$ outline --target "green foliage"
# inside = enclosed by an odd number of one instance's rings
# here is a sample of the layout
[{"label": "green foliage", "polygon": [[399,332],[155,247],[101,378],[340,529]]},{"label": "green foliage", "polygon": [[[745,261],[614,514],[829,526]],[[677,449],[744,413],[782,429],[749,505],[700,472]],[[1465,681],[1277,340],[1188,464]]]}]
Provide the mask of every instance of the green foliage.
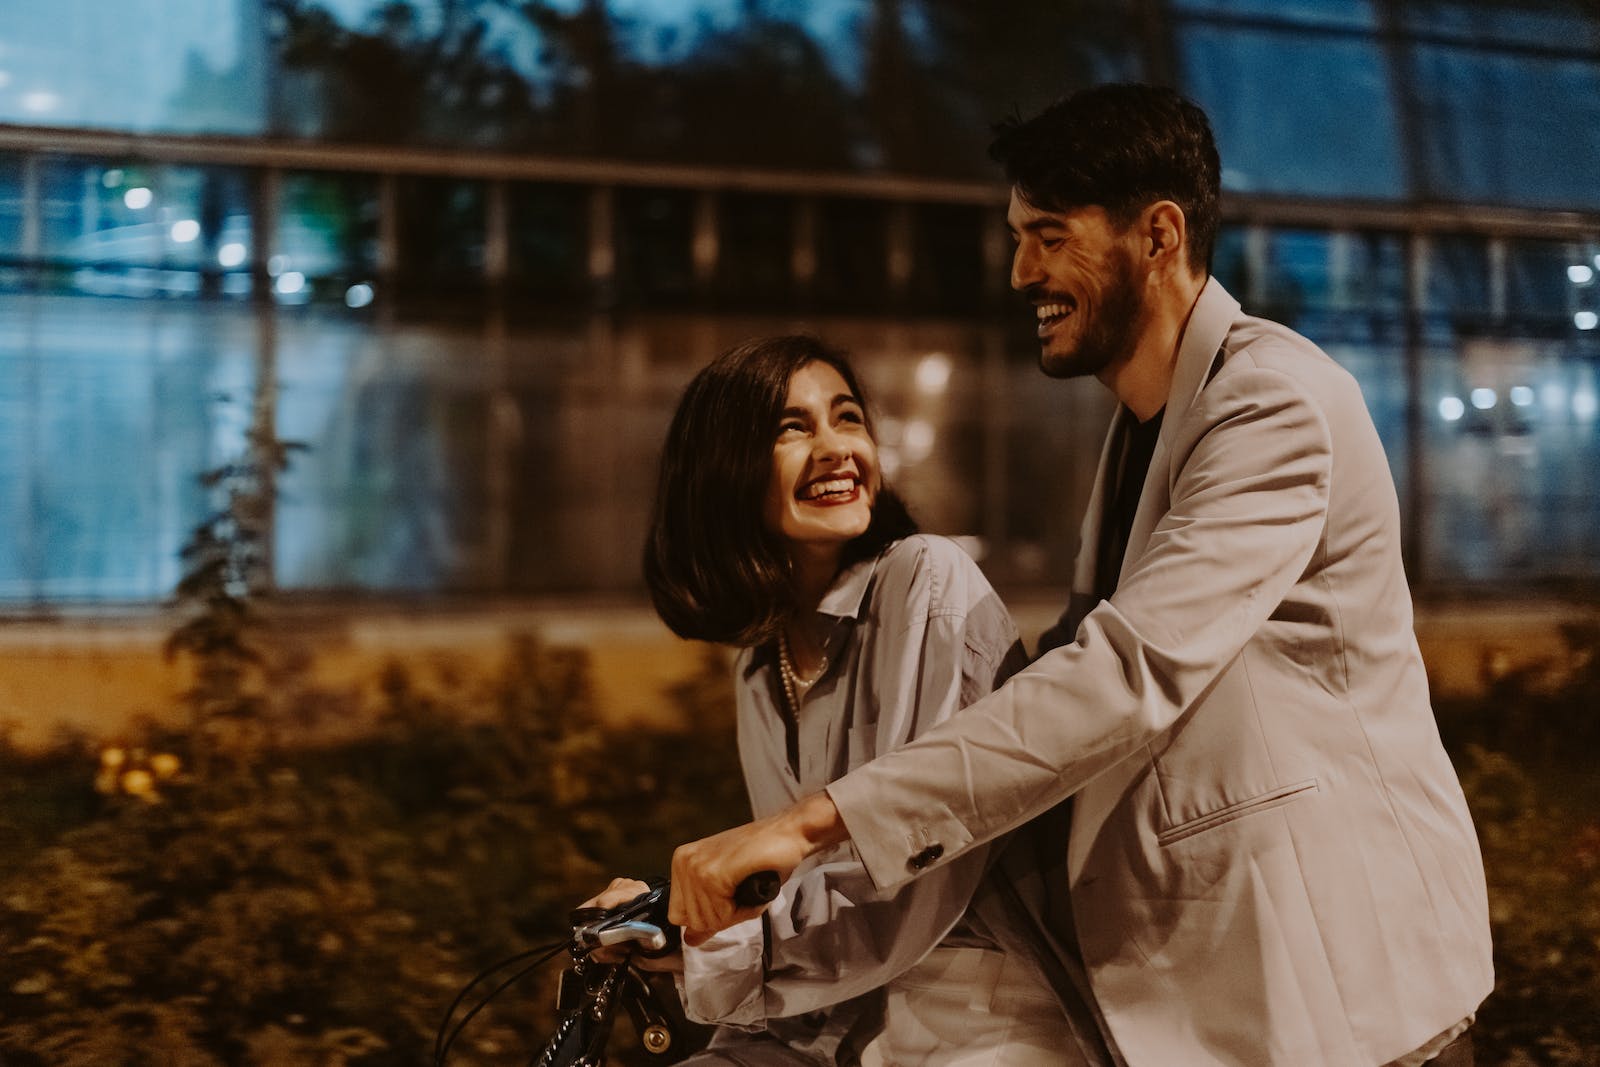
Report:
[{"label": "green foliage", "polygon": [[1534,773],[1506,756],[1474,745],[1467,748],[1461,774],[1478,826],[1488,873],[1497,978],[1496,991],[1481,1010],[1474,1032],[1480,1063],[1572,1065],[1600,1063],[1600,810],[1574,811],[1550,799]]},{"label": "green foliage", "polygon": [[[566,912],[617,874],[657,874],[682,836],[712,831],[739,817],[744,802],[731,741],[731,705],[694,708],[717,740],[604,729],[594,720],[584,655],[524,638],[511,642],[500,670],[487,680],[458,677],[439,694],[394,664],[384,673],[384,715],[370,738],[322,750],[258,747],[249,764],[173,778],[152,794],[94,796],[92,755],[64,750],[36,764],[3,746],[0,755],[21,781],[12,793],[61,804],[65,831],[7,834],[0,845],[0,1057],[11,1067],[39,1064],[383,1064],[424,1062],[445,1005],[474,973],[512,953],[562,935]],[[452,1064],[518,1062],[552,1020],[554,966],[513,990],[471,1025]],[[705,670],[722,676],[692,679],[674,699],[726,694],[726,663],[708,659]]]}]

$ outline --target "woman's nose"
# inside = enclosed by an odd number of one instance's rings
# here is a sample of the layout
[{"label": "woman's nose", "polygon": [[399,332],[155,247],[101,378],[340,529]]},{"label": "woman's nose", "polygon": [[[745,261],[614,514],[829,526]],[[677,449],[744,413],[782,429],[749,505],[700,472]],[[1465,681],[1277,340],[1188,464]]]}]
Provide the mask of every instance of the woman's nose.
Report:
[{"label": "woman's nose", "polygon": [[825,427],[816,433],[813,440],[813,457],[820,460],[843,458],[849,454],[849,446],[844,436],[831,427]]}]

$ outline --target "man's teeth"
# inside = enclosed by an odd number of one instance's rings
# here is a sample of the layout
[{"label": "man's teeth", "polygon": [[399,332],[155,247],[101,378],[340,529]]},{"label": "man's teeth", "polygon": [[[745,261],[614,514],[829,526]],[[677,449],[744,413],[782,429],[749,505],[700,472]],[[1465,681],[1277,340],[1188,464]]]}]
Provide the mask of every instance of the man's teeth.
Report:
[{"label": "man's teeth", "polygon": [[823,495],[835,493],[848,493],[854,490],[856,484],[853,479],[844,478],[813,483],[805,488],[802,494],[803,499],[813,499]]},{"label": "man's teeth", "polygon": [[1039,321],[1043,321],[1068,314],[1069,310],[1066,304],[1053,303],[1036,306],[1036,316]]}]

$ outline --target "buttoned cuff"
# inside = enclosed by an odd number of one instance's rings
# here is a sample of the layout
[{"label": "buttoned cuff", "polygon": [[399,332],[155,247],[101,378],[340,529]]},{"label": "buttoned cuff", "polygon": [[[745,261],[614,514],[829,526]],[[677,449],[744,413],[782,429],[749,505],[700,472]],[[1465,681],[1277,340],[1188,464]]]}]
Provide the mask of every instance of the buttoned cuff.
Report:
[{"label": "buttoned cuff", "polygon": [[973,839],[970,830],[945,807],[930,811],[905,811],[885,802],[886,793],[871,776],[872,763],[830,783],[826,788],[850,836],[850,841],[875,888],[885,896],[920,874],[943,865],[964,851]]}]

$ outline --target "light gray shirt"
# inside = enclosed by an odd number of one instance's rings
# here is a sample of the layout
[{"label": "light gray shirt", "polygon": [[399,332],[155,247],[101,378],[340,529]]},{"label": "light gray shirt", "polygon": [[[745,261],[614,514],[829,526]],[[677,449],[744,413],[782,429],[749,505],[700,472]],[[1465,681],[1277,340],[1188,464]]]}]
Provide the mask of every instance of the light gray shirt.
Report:
[{"label": "light gray shirt", "polygon": [[[737,728],[742,768],[755,817],[770,815],[949,717],[984,694],[1026,662],[1013,622],[977,566],[959,546],[945,538],[917,534],[841,572],[817,609],[828,623],[826,671],[800,702],[798,769],[789,766],[776,663],[771,648],[745,650],[736,662]],[[734,926],[699,948],[686,949],[680,989],[690,1018],[743,1028],[760,1029],[827,1062],[848,1062],[882,1024],[881,989],[941,943],[995,947],[1013,940],[1004,908],[968,910],[998,841],[893,892],[877,891],[849,843],[813,857],[796,870],[764,917]]]}]

